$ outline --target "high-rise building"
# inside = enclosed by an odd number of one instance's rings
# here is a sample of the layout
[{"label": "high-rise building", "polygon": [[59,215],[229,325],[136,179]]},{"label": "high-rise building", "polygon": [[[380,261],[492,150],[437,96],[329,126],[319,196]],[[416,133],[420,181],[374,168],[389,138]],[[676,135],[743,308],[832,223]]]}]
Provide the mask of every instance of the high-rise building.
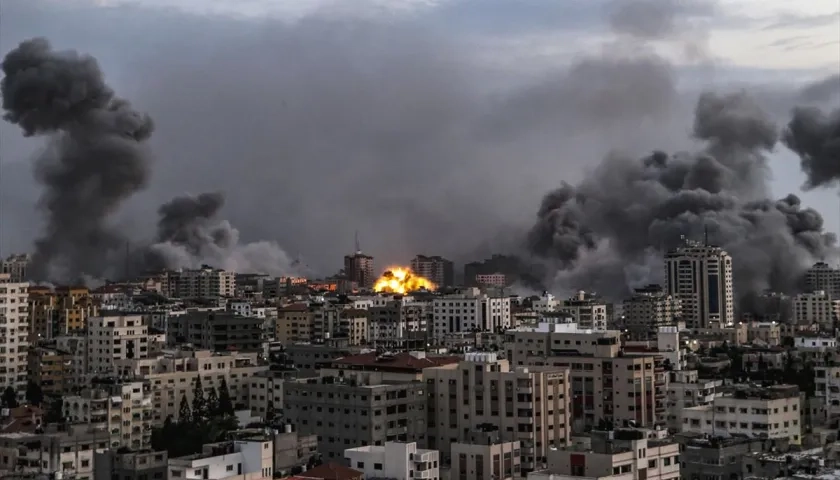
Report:
[{"label": "high-rise building", "polygon": [[492,332],[503,330],[511,326],[511,306],[510,297],[502,296],[493,296],[481,293],[475,288],[471,288],[462,293],[447,295],[434,298],[432,302],[432,326],[431,330],[434,337],[439,339],[450,333],[475,331]]},{"label": "high-rise building", "polygon": [[734,300],[732,274],[732,260],[728,253],[721,248],[687,240],[682,246],[668,252],[665,257],[666,269],[667,293],[681,300],[683,318],[689,328],[708,328],[712,325],[731,325],[734,321]]},{"label": "high-rise building", "polygon": [[11,282],[22,282],[26,279],[27,267],[30,261],[30,256],[25,254],[15,254],[8,257],[0,262],[0,273],[9,274]]},{"label": "high-rise building", "polygon": [[454,266],[453,262],[439,256],[433,256],[417,255],[411,262],[411,267],[412,271],[419,275],[432,281],[437,287],[448,287],[454,285]]},{"label": "high-rise building", "polygon": [[0,273],[0,337],[0,345],[3,351],[3,367],[0,374],[0,388],[12,387],[21,394],[24,392],[28,378],[27,366],[28,360],[29,334],[28,295],[29,284],[25,282],[13,282],[9,273]]},{"label": "high-rise building", "polygon": [[360,288],[364,288],[368,289],[372,288],[376,279],[374,275],[374,257],[363,254],[361,251],[357,251],[354,255],[348,255],[344,257],[344,270],[345,274],[351,282],[356,282]]},{"label": "high-rise building", "polygon": [[646,340],[651,334],[655,335],[658,327],[672,325],[681,320],[682,314],[682,304],[679,298],[669,294],[659,285],[649,285],[642,288],[636,289],[633,296],[623,302],[621,327],[629,329],[632,335],[641,340]]},{"label": "high-rise building", "polygon": [[167,296],[178,298],[201,298],[224,297],[235,297],[236,284],[235,273],[206,266],[200,269],[192,270],[181,270],[168,273],[166,282]]},{"label": "high-rise building", "polygon": [[834,268],[823,262],[818,262],[811,267],[806,273],[806,283],[808,292],[823,291],[832,298],[836,299],[840,299],[840,269]]}]

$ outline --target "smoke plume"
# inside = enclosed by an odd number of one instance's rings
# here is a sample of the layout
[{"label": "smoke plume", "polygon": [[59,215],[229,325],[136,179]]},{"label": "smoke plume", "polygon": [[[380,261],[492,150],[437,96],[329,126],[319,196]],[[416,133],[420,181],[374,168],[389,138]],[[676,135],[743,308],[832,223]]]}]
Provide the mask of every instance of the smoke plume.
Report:
[{"label": "smoke plume", "polygon": [[[815,107],[802,107],[794,110],[792,117],[784,133],[783,138],[784,143],[800,157],[802,170],[806,173],[807,178],[805,188],[814,188],[834,184],[840,177],[840,108],[827,114]],[[833,81],[840,81],[840,77],[835,77]]]},{"label": "smoke plume", "polygon": [[293,263],[279,246],[273,242],[239,243],[239,232],[224,220],[219,220],[217,216],[224,203],[224,195],[214,192],[191,196],[180,196],[160,206],[156,243],[150,246],[145,256],[146,269],[179,268],[197,268],[207,265],[243,273],[263,273],[275,275],[291,274],[295,269]]},{"label": "smoke plume", "polygon": [[777,128],[745,93],[722,95],[707,93],[699,98],[695,111],[693,136],[706,144],[700,152],[669,155],[660,151],[641,159],[632,159],[616,154],[608,157],[578,185],[566,184],[546,195],[528,239],[533,254],[554,259],[560,271],[559,280],[582,287],[599,288],[601,293],[618,299],[627,294],[630,287],[662,280],[661,254],[677,245],[683,236],[699,238],[707,231],[711,242],[725,248],[733,257],[733,274],[737,294],[742,296],[767,290],[788,291],[797,289],[803,270],[832,251],[835,238],[822,231],[824,221],[814,209],[803,208],[795,194],[775,201],[766,198],[767,165],[764,155],[772,150],[777,140]]},{"label": "smoke plume", "polygon": [[69,280],[84,275],[100,277],[109,270],[108,254],[125,242],[121,235],[108,225],[109,216],[129,197],[146,186],[149,175],[149,158],[143,143],[151,135],[153,128],[150,117],[134,110],[129,103],[115,96],[104,80],[95,58],[73,52],[57,52],[42,37],[24,41],[1,62],[4,76],[0,84],[6,120],[19,126],[26,136],[41,135],[48,137],[48,145],[35,160],[35,177],[43,188],[39,205],[46,215],[46,230],[35,243],[36,249],[29,272],[33,279]]}]

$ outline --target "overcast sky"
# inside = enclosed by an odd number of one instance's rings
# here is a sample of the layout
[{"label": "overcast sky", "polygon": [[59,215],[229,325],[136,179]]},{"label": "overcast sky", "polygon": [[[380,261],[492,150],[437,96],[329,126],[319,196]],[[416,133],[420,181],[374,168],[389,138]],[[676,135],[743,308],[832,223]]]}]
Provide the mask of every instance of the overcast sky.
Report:
[{"label": "overcast sky", "polygon": [[[683,99],[662,117],[650,116],[633,97],[619,109],[594,109],[601,98],[559,102],[553,112],[539,95],[573,80],[574,66],[591,58],[613,58],[621,47],[607,19],[609,0],[0,0],[0,51],[7,52],[27,37],[46,36],[57,49],[76,49],[96,56],[114,90],[154,116],[159,128],[151,141],[156,153],[155,175],[147,191],[131,201],[113,220],[139,239],[151,238],[156,206],[175,195],[220,189],[229,197],[226,215],[247,240],[271,239],[326,273],[352,246],[356,229],[366,250],[388,262],[406,262],[414,253],[443,254],[463,261],[511,241],[505,236],[531,224],[543,194],[563,181],[573,181],[613,147],[642,153],[658,148],[689,148],[690,106],[701,89],[750,88],[783,116],[790,106],[788,94],[803,84],[840,73],[840,3],[836,0],[723,0],[715,4],[685,0],[681,34],[644,45],[671,62]],[[27,250],[41,227],[33,212],[39,193],[28,166],[43,139],[22,139],[17,127],[0,126],[0,253]],[[804,179],[796,160],[779,146],[771,161],[773,195],[795,192],[823,213],[829,230],[840,228],[840,201],[834,191],[799,192]],[[558,90],[558,95],[575,96],[580,86]],[[482,134],[474,133],[475,118],[481,118]]]}]

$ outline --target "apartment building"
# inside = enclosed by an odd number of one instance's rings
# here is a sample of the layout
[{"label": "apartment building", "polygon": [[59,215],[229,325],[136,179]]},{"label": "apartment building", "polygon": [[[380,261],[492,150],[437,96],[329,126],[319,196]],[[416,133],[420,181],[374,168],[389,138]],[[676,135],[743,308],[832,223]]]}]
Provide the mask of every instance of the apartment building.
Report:
[{"label": "apartment building", "polygon": [[451,459],[450,478],[457,473],[459,479],[468,480],[490,479],[497,480],[512,480],[516,478],[521,478],[521,442],[517,440],[506,441],[502,439],[502,434],[497,425],[486,424],[477,426],[476,430],[472,431],[461,441],[452,443],[449,458]]},{"label": "apartment building", "polygon": [[92,381],[92,387],[84,390],[78,395],[63,396],[63,410],[66,418],[75,423],[86,424],[91,432],[101,432],[101,438],[109,438],[111,448],[124,447],[135,449],[147,447],[150,443],[153,420],[153,406],[150,383],[144,382],[119,383],[111,379]]},{"label": "apartment building", "polygon": [[507,360],[499,359],[495,353],[467,353],[464,362],[424,370],[428,392],[428,421],[427,446],[444,452],[444,458],[448,459],[452,444],[465,439],[464,432],[470,432],[487,423],[498,425],[504,440],[521,442],[522,469],[532,470],[538,468],[541,459],[550,448],[567,444],[570,437],[570,410],[571,398],[568,368],[552,367],[519,367],[512,370]]},{"label": "apartment building", "polygon": [[568,478],[583,477],[603,479],[662,480],[674,480],[680,478],[680,453],[679,444],[675,439],[661,438],[649,438],[646,431],[633,429],[619,429],[611,431],[591,433],[589,443],[577,444],[548,452],[548,470],[533,475],[529,474],[528,479]]},{"label": "apartment building", "polygon": [[817,366],[815,369],[815,397],[821,401],[825,417],[824,421],[840,417],[840,367],[834,366]]},{"label": "apartment building", "polygon": [[248,405],[252,413],[265,419],[272,408],[276,413],[283,408],[283,384],[287,379],[294,378],[299,373],[295,370],[265,370],[257,373],[250,377],[250,384],[248,389],[249,395]]},{"label": "apartment building", "polygon": [[677,431],[682,430],[684,409],[698,406],[711,405],[717,397],[721,395],[720,390],[723,384],[723,380],[707,379],[700,379],[698,370],[669,371],[669,380],[667,390],[667,402],[668,410],[667,423],[668,427]]},{"label": "apartment building", "polygon": [[642,353],[635,355],[624,355],[620,348],[620,332],[612,330],[600,331],[581,329],[574,323],[550,323],[544,322],[535,327],[520,327],[506,332],[504,349],[512,366],[550,366],[570,369],[572,398],[571,407],[572,416],[571,423],[573,431],[579,432],[596,426],[600,420],[612,421],[616,426],[632,420],[637,426],[652,426],[665,424],[666,418],[667,380],[664,367],[664,357],[656,353]]},{"label": "apartment building", "polygon": [[31,257],[26,254],[14,254],[0,261],[0,274],[8,274],[11,282],[20,283],[26,281],[27,277],[27,270]]},{"label": "apartment building", "polygon": [[94,452],[94,480],[163,480],[167,478],[167,464],[168,456],[166,451],[137,451],[119,452],[115,450],[107,450],[103,452]]},{"label": "apartment building", "polygon": [[167,279],[165,283],[165,295],[175,298],[202,298],[225,297],[234,297],[236,288],[235,273],[213,268],[205,267],[197,270],[180,270],[167,272]]},{"label": "apartment building", "polygon": [[633,296],[623,302],[622,311],[623,316],[622,327],[627,329],[639,337],[646,333],[653,333],[658,331],[659,327],[676,325],[682,316],[682,305],[680,299],[668,294],[661,285],[650,285],[635,290]]},{"label": "apartment building", "polygon": [[367,344],[370,338],[368,319],[368,311],[361,309],[345,309],[339,313],[339,337],[346,338],[349,346],[354,346]]},{"label": "apartment building", "polygon": [[0,355],[0,390],[11,386],[22,395],[28,379],[27,366],[29,342],[29,317],[28,294],[29,284],[25,282],[13,282],[9,273],[1,273],[0,278]]},{"label": "apartment building", "polygon": [[667,293],[680,300],[683,318],[689,328],[708,328],[712,326],[724,327],[734,323],[734,299],[732,277],[732,258],[721,248],[687,240],[682,246],[668,252],[665,256],[667,285]]},{"label": "apartment building", "polygon": [[44,394],[51,395],[61,395],[76,385],[75,376],[77,358],[71,353],[48,347],[35,347],[30,349],[28,356],[28,370],[31,379],[40,386]]},{"label": "apartment building", "polygon": [[298,303],[283,307],[278,309],[278,314],[275,323],[275,339],[285,345],[300,342],[310,342],[312,339],[312,334],[314,317],[307,304],[303,303]]},{"label": "apartment building", "polygon": [[344,450],[344,458],[350,467],[364,473],[365,477],[369,479],[380,478],[387,478],[395,480],[440,480],[439,451],[418,448],[416,442],[403,443],[399,442],[387,442],[383,445],[372,445],[352,448]]},{"label": "apartment building", "polygon": [[184,315],[170,318],[167,334],[167,344],[172,345],[187,343],[197,348],[210,350],[218,352],[233,351],[250,352],[261,351],[264,339],[264,319],[256,317],[244,317],[233,312],[221,311],[189,311]]},{"label": "apartment building", "polygon": [[284,431],[275,433],[273,437],[274,459],[274,469],[275,475],[288,475],[293,468],[306,464],[312,458],[318,455],[318,446],[317,435],[301,435],[293,429],[293,425],[285,425]]},{"label": "apartment building", "polygon": [[607,305],[602,299],[580,290],[576,295],[564,301],[558,311],[571,315],[573,322],[583,329],[588,329],[602,331],[607,330]]},{"label": "apartment building", "polygon": [[350,281],[356,283],[360,288],[367,289],[372,289],[376,279],[374,272],[374,257],[363,254],[360,250],[354,254],[344,256],[344,273]]},{"label": "apartment building", "polygon": [[181,457],[168,459],[169,479],[180,478],[191,480],[269,480],[273,478],[273,440],[269,437],[256,437],[249,439],[232,441],[204,445],[202,453]]},{"label": "apartment building", "polygon": [[806,271],[806,287],[808,291],[813,292],[822,291],[832,298],[840,299],[840,269],[829,266],[826,262],[818,262]]},{"label": "apartment building", "polygon": [[310,306],[313,316],[311,340],[316,343],[322,343],[330,339],[340,335],[341,331],[340,315],[344,308],[343,306],[334,305],[328,302],[312,303]]},{"label": "apartment building", "polygon": [[832,331],[835,325],[835,321],[840,315],[840,297],[835,298],[830,296],[825,290],[819,290],[809,293],[802,293],[795,296],[793,300],[793,323],[800,325],[806,325],[817,324],[826,329]]},{"label": "apartment building", "polygon": [[193,398],[195,379],[200,375],[203,388],[207,390],[219,388],[224,380],[235,405],[248,406],[250,380],[254,375],[268,370],[268,366],[259,363],[257,353],[218,353],[205,350],[192,350],[182,349],[164,353],[158,357],[143,359],[124,359],[116,362],[116,370],[121,377],[146,381],[151,385],[153,408],[153,419],[156,424],[161,424],[170,415],[174,420],[178,420],[180,401],[184,395],[191,404]]},{"label": "apartment building", "polygon": [[713,404],[683,409],[682,431],[705,434],[714,436],[739,434],[751,437],[780,438],[788,438],[791,444],[801,444],[800,405],[799,389],[792,385],[777,385],[763,388],[741,386],[714,399]]},{"label": "apartment building", "polygon": [[432,301],[432,332],[435,338],[442,338],[448,334],[455,332],[478,331],[497,331],[511,327],[511,303],[509,297],[494,297],[483,294],[476,288],[465,289],[464,293],[435,297]]},{"label": "apartment building", "polygon": [[0,471],[13,472],[25,478],[35,478],[46,473],[76,480],[91,480],[93,476],[93,457],[95,451],[109,448],[109,440],[100,433],[74,428],[70,426],[67,431],[38,434],[26,434],[14,433],[0,434]]},{"label": "apartment building", "polygon": [[407,303],[402,300],[390,300],[384,305],[372,305],[367,307],[370,341],[405,338],[417,334],[425,334],[427,330],[427,306],[418,302]]},{"label": "apartment building", "polygon": [[30,329],[33,339],[42,340],[50,340],[61,335],[73,334],[82,332],[85,328],[89,317],[98,315],[99,307],[87,288],[82,286],[61,286],[53,288],[37,286],[29,288],[29,311]]},{"label": "apartment building", "polygon": [[449,287],[455,285],[454,272],[454,266],[453,262],[442,257],[438,256],[433,256],[417,255],[410,261],[411,270],[418,275],[428,279],[434,283],[438,288],[443,287]]},{"label": "apartment building", "polygon": [[103,376],[113,375],[115,363],[120,360],[147,358],[149,353],[149,340],[148,329],[141,315],[115,315],[117,316],[91,317],[88,321],[88,326],[86,339],[87,347],[87,362],[88,374]]}]

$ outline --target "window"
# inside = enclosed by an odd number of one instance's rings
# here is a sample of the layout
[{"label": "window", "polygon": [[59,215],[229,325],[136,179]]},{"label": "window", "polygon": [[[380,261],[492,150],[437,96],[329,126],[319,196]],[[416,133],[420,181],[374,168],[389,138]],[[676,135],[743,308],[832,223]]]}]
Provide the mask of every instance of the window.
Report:
[{"label": "window", "polygon": [[649,460],[648,464],[648,468],[656,468],[657,464],[657,462],[654,458],[653,460]]},{"label": "window", "polygon": [[227,465],[226,467],[226,471],[233,471],[233,465]]},{"label": "window", "polygon": [[665,457],[663,460],[663,466],[670,466],[671,464],[671,458],[669,457]]},{"label": "window", "polygon": [[182,476],[182,472],[179,470],[171,470],[171,476],[174,477],[180,477]]},{"label": "window", "polygon": [[382,464],[380,463],[374,463],[374,469],[377,470],[382,470],[383,468]]},{"label": "window", "polygon": [[357,468],[363,469],[364,467],[364,462],[357,462],[356,467],[357,465]]}]

